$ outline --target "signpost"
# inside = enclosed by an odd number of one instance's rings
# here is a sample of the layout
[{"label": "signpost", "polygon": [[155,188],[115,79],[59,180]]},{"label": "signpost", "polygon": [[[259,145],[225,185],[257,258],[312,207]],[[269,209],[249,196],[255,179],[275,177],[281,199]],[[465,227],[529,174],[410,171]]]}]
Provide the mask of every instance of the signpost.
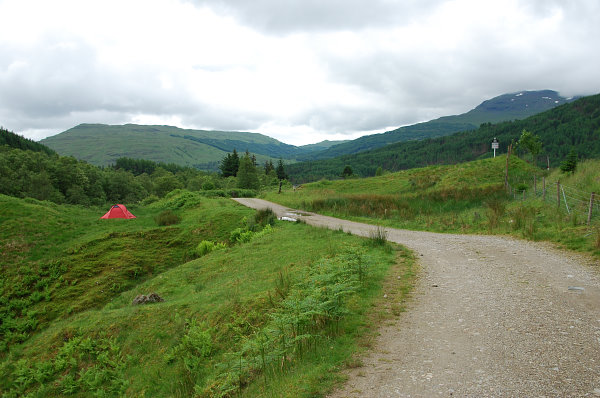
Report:
[{"label": "signpost", "polygon": [[492,148],[494,151],[494,159],[496,156],[496,149],[500,148],[499,147],[499,143],[497,139],[498,138],[494,138],[492,142]]}]

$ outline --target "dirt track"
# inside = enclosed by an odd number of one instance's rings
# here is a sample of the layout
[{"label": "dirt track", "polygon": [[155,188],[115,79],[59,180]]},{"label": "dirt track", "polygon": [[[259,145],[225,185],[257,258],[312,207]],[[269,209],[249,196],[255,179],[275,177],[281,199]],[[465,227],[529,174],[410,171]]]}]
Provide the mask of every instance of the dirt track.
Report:
[{"label": "dirt track", "polygon": [[[422,274],[406,312],[393,325],[383,326],[372,352],[364,359],[362,367],[350,370],[348,382],[329,397],[428,397],[443,396],[466,397],[600,397],[600,266],[581,257],[552,249],[550,245],[494,236],[438,234],[386,228],[389,240],[405,245],[417,253],[422,269]],[[257,199],[236,199],[239,203],[254,208],[271,207],[277,215],[303,219],[307,224],[352,232],[367,237],[374,227],[367,225],[314,214],[303,215],[279,205]]]}]

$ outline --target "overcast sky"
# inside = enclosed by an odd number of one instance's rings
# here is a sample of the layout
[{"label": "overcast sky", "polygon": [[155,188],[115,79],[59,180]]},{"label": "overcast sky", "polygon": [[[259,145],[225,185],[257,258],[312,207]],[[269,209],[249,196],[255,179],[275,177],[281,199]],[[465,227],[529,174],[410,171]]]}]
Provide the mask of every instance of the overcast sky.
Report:
[{"label": "overcast sky", "polygon": [[187,128],[260,132],[295,146],[325,140],[348,139],[446,115],[466,112],[483,101],[500,94],[532,89],[555,89],[565,96],[600,93],[600,0],[455,0],[102,0],[0,0],[0,126],[35,140],[64,131],[80,123],[137,124],[164,124]]}]

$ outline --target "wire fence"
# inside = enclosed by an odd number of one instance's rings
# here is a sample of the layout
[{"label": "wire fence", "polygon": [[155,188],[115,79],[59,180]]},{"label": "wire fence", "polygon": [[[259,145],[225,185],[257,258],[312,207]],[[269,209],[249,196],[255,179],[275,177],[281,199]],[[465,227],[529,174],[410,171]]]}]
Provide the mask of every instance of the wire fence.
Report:
[{"label": "wire fence", "polygon": [[533,182],[531,190],[528,185],[523,183],[516,185],[507,184],[507,190],[512,195],[514,200],[524,200],[532,196],[540,198],[549,203],[555,204],[557,208],[565,211],[569,214],[587,220],[588,225],[593,220],[600,218],[600,199],[595,192],[590,192],[571,186],[563,184],[557,181],[549,182],[542,178],[541,180],[535,177],[532,177]]}]

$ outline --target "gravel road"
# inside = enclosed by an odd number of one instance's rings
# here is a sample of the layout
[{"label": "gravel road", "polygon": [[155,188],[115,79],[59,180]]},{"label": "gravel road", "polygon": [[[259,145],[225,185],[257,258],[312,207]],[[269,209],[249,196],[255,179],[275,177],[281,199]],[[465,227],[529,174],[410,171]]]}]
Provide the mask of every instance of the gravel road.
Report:
[{"label": "gravel road", "polygon": [[[349,370],[347,383],[339,390],[331,394],[331,398],[358,397],[600,397],[600,264],[585,257],[553,249],[551,245],[495,236],[438,234],[386,228],[388,239],[406,246],[414,251],[419,258],[422,272],[407,311],[391,324],[383,326],[371,352],[364,358],[362,367]],[[280,217],[301,218],[309,225],[339,229],[367,237],[374,226],[294,210],[259,199],[236,199],[239,203],[254,208],[271,208]]]}]

